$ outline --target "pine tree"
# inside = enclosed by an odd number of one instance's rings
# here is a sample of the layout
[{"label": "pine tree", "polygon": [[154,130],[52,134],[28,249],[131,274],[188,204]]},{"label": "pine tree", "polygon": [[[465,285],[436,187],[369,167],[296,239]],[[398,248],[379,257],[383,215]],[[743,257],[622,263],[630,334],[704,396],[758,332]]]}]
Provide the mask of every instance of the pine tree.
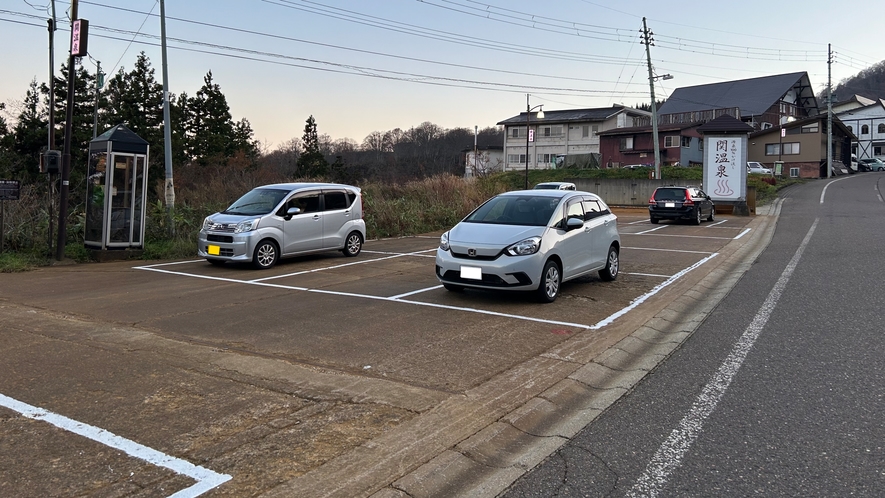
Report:
[{"label": "pine tree", "polygon": [[314,117],[311,115],[306,122],[302,139],[304,150],[297,160],[296,176],[307,178],[320,177],[328,175],[329,165],[320,150],[319,138],[317,132],[317,127]]},{"label": "pine tree", "polygon": [[39,89],[36,80],[32,80],[23,102],[22,108],[13,131],[14,140],[11,145],[14,152],[17,156],[16,160],[11,163],[12,174],[17,178],[33,180],[37,178],[40,152],[47,147],[48,137],[47,127],[48,121],[45,110],[41,108],[40,103]]}]

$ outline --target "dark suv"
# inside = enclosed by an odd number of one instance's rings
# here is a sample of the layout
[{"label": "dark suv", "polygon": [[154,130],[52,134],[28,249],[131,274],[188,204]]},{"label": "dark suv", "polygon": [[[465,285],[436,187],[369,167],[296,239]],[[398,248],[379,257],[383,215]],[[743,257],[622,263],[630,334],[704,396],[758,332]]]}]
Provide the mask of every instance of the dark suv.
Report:
[{"label": "dark suv", "polygon": [[671,186],[667,187],[658,187],[649,200],[649,210],[650,222],[655,224],[661,219],[684,219],[691,220],[694,224],[699,225],[705,216],[708,221],[713,221],[715,216],[715,205],[709,196],[698,187]]}]

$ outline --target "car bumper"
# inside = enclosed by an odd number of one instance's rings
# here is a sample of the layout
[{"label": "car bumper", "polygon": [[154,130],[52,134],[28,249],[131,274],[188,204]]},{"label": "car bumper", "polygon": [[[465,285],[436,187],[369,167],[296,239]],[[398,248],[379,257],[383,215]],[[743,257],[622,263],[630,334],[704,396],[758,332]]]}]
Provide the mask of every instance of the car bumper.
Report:
[{"label": "car bumper", "polygon": [[[493,260],[483,260],[455,257],[451,252],[437,249],[436,260],[436,276],[441,283],[476,288],[511,290],[533,290],[537,288],[545,260],[543,255],[539,252],[528,256],[512,256],[502,255]],[[470,278],[465,278],[472,268],[478,268],[482,279]]]},{"label": "car bumper", "polygon": [[649,213],[650,217],[662,219],[692,219],[695,215],[695,207],[691,206],[690,207],[670,208],[657,208],[649,207]]},{"label": "car bumper", "polygon": [[251,261],[254,248],[252,233],[239,234],[221,233],[209,233],[201,231],[198,238],[198,256],[202,258],[222,260],[222,261],[245,262]]}]

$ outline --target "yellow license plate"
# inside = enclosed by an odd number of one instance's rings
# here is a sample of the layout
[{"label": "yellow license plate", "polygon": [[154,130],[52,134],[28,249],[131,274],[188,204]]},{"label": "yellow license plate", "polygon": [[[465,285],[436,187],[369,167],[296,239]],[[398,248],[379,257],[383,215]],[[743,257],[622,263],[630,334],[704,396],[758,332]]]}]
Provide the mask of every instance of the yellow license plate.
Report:
[{"label": "yellow license plate", "polygon": [[220,255],[220,246],[214,245],[209,245],[207,248],[207,253],[211,255]]}]

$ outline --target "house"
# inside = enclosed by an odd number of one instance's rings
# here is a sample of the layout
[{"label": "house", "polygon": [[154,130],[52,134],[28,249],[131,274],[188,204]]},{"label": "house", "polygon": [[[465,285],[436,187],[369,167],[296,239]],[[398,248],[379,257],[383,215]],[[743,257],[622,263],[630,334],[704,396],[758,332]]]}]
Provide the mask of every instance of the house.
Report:
[{"label": "house", "polygon": [[874,104],[877,101],[856,94],[846,100],[832,103],[832,110],[834,114],[842,113],[842,112],[867,106]]},{"label": "house", "polygon": [[[778,127],[752,132],[749,137],[748,160],[761,162],[770,167],[778,161],[783,161],[782,175],[794,178],[812,178],[827,177],[827,172],[825,168],[827,155],[827,114],[819,115],[789,122]],[[846,125],[834,117],[832,138],[833,142],[832,153],[834,169],[850,164],[851,144],[856,138]]]},{"label": "house", "polygon": [[[599,133],[602,168],[613,168],[641,165],[654,167],[654,145],[651,125],[606,130]],[[697,129],[703,122],[659,125],[658,130],[659,151],[662,165],[700,166],[703,162],[703,139]]]},{"label": "house", "polygon": [[728,113],[758,130],[762,130],[778,126],[792,120],[799,120],[819,114],[819,107],[806,71],[747,79],[677,88],[658,110],[659,124],[684,123],[702,120],[707,121],[716,117],[703,115],[717,109],[732,109]]},{"label": "house", "polygon": [[856,137],[851,147],[853,153],[859,159],[876,157],[885,160],[885,101],[881,100],[875,101],[861,97],[862,101],[857,100],[858,95],[848,102],[869,102],[863,105],[851,106],[839,105],[840,111],[836,113],[834,104],[834,114]]},{"label": "house", "polygon": [[[643,118],[648,119],[651,113],[619,105],[611,107],[582,109],[545,111],[540,119],[533,112],[529,117],[525,112],[497,123],[505,127],[504,160],[504,170],[550,168],[565,165],[575,165],[584,166],[598,164],[598,157],[600,150],[600,139],[596,133],[614,128],[635,126],[637,119]],[[528,137],[527,122],[532,134]],[[527,136],[530,140],[527,155]]]},{"label": "house", "polygon": [[490,173],[503,170],[504,162],[504,146],[480,146],[475,149],[471,147],[462,150],[465,160],[465,178],[477,176],[483,176]]}]

